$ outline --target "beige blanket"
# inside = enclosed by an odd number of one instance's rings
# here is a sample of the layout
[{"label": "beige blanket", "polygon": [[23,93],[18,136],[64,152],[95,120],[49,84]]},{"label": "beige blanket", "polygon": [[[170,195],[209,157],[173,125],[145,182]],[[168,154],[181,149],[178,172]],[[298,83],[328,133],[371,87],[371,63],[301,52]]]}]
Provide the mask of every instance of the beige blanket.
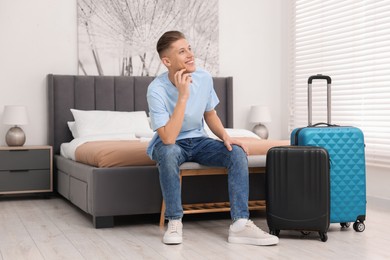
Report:
[{"label": "beige blanket", "polygon": [[[148,157],[146,153],[148,142],[141,142],[138,140],[133,140],[129,141],[96,141],[84,143],[77,148],[75,153],[76,161],[97,167],[109,167],[134,166],[155,165],[155,162]],[[248,147],[249,155],[265,155],[271,147],[290,144],[288,140],[262,140],[250,137],[238,137],[239,140]]]}]

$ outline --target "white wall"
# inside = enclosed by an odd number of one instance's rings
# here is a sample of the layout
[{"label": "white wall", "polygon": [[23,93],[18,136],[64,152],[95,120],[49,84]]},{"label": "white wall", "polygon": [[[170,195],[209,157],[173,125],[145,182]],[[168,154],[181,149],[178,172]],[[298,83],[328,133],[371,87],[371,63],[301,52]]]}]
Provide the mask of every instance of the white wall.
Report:
[{"label": "white wall", "polygon": [[[21,127],[25,130],[27,138],[26,145],[47,144],[47,126],[48,122],[46,77],[47,73],[70,74],[77,74],[77,30],[76,1],[60,0],[0,0],[0,7],[0,119],[3,112],[4,105],[24,105],[28,107],[29,124]],[[9,127],[0,123],[0,146],[5,144],[4,136]]]},{"label": "white wall", "polygon": [[234,126],[240,128],[245,128],[250,129],[254,126],[248,123],[248,113],[251,105],[257,104],[271,106],[272,122],[265,124],[269,129],[271,139],[277,139],[281,138],[281,38],[281,1],[255,0],[222,0],[220,4],[220,71],[222,76],[233,76],[234,86]]}]

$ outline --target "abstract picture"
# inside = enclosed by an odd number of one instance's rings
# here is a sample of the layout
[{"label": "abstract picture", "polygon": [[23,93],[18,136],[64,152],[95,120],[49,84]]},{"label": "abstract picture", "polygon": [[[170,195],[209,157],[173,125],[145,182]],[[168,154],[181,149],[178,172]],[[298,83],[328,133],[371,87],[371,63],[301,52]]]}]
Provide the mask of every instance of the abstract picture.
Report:
[{"label": "abstract picture", "polygon": [[144,76],[155,76],[166,70],[161,63],[156,50],[156,42],[164,32],[170,30],[179,30],[185,34],[194,51],[197,66],[206,69],[214,76],[218,75],[219,64],[218,57],[218,41],[219,37],[218,26],[218,0],[113,0],[109,1],[101,0],[78,0],[78,31],[79,75],[103,75]]}]

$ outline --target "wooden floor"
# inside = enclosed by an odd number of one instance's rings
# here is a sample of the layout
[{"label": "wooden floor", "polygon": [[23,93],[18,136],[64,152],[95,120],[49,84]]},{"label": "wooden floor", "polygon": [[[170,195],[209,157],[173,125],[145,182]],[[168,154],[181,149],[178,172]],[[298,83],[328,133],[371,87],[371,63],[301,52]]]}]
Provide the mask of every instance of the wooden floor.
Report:
[{"label": "wooden floor", "polygon": [[[0,197],[0,259],[100,259],[241,259],[378,259],[390,259],[390,203],[378,200],[368,201],[366,229],[363,233],[355,232],[351,227],[341,231],[339,224],[331,224],[327,242],[321,242],[316,232],[304,238],[299,232],[281,232],[279,245],[275,246],[263,247],[229,244],[227,240],[228,228],[230,221],[226,214],[218,213],[211,215],[198,215],[184,216],[184,241],[182,245],[170,246],[164,245],[161,241],[163,233],[158,224],[159,220],[159,215],[136,217],[122,217],[116,219],[117,224],[114,228],[104,229],[93,229],[90,217],[59,197],[55,196],[50,199],[45,199],[38,197],[26,198],[20,197],[14,198]],[[268,231],[264,212],[256,212],[252,218],[255,224]]]}]

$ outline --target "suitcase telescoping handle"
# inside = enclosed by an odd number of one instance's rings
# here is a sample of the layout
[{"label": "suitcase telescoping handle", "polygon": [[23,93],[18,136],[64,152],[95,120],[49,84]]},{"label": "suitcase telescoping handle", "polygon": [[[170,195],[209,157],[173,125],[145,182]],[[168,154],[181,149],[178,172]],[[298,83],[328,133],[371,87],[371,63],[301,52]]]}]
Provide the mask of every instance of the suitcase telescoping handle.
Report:
[{"label": "suitcase telescoping handle", "polygon": [[317,79],[326,80],[327,82],[327,124],[330,125],[331,123],[331,80],[330,76],[319,74],[311,76],[308,79],[308,125],[312,127],[312,81]]}]

